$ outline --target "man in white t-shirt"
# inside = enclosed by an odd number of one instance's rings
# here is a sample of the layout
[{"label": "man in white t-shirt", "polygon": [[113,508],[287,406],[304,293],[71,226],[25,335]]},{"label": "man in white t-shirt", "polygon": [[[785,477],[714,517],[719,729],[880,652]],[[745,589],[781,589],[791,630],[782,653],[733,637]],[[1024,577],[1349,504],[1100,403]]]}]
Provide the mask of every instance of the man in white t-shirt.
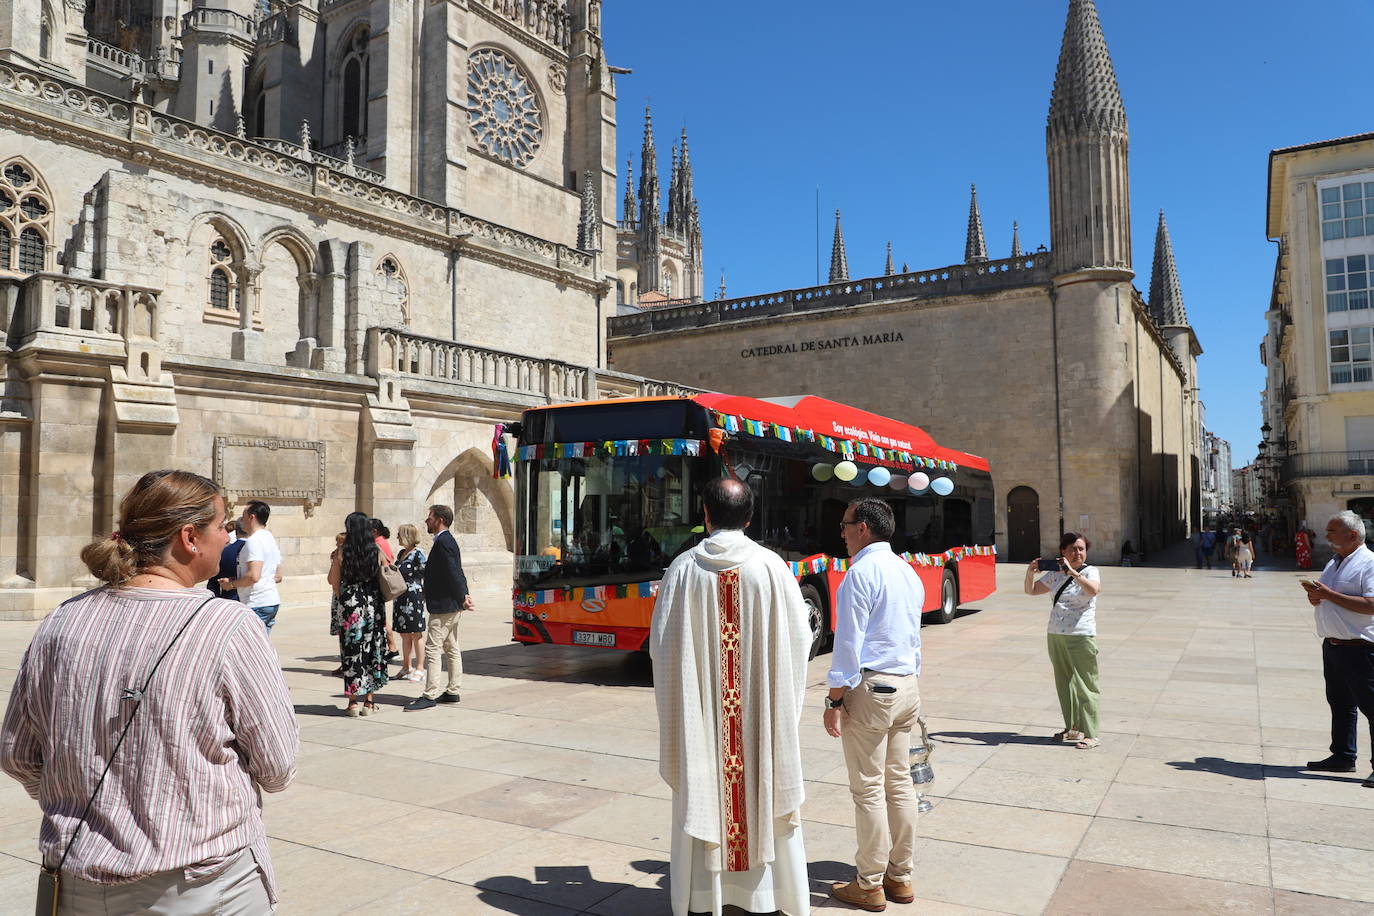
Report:
[{"label": "man in white t-shirt", "polygon": [[281,579],[281,556],[276,540],[266,526],[270,513],[269,505],[259,500],[251,500],[245,507],[240,519],[240,523],[246,535],[244,545],[238,556],[237,577],[233,579],[225,578],[220,579],[221,590],[237,589],[239,601],[249,606],[261,620],[269,634],[280,606],[277,584]]},{"label": "man in white t-shirt", "polygon": [[[1313,606],[1317,634],[1321,637],[1327,702],[1331,709],[1331,755],[1323,760],[1308,762],[1307,770],[1331,772],[1354,772],[1357,760],[1357,729],[1360,711],[1368,718],[1374,743],[1374,555],[1365,544],[1365,523],[1352,511],[1343,511],[1332,517],[1326,525],[1326,537],[1336,553],[1315,583],[1303,579],[1309,603]],[[1374,788],[1374,773],[1362,785]]]}]

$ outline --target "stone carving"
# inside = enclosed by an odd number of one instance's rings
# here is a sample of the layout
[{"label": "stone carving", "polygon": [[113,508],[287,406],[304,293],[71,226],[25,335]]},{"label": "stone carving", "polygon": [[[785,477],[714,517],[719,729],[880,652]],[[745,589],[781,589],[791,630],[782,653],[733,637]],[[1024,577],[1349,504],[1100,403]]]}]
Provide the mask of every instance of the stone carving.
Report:
[{"label": "stone carving", "polygon": [[325,497],[326,481],[326,446],[323,441],[246,437],[215,436],[213,457],[213,479],[224,489],[226,502],[231,504],[251,498],[302,504],[308,518]]},{"label": "stone carving", "polygon": [[561,64],[556,62],[550,64],[548,70],[548,77],[550,85],[556,92],[563,92],[566,86],[567,68]]},{"label": "stone carving", "polygon": [[542,116],[536,95],[523,69],[508,55],[491,47],[474,52],[469,59],[468,96],[472,132],[477,145],[488,154],[517,166],[523,166],[532,161],[542,142]]}]

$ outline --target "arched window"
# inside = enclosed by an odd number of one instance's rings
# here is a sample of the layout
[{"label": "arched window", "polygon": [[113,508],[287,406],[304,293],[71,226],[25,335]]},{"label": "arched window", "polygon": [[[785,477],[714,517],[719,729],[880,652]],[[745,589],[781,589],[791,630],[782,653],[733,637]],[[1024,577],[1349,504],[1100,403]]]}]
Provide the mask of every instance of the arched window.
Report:
[{"label": "arched window", "polygon": [[409,325],[411,320],[408,285],[405,275],[398,262],[393,256],[388,255],[380,260],[376,270],[381,282],[386,312],[398,316],[401,325]]},{"label": "arched window", "polygon": [[49,241],[51,237],[52,217],[49,194],[34,170],[21,160],[13,159],[0,167],[0,272],[34,273],[47,269]]},{"label": "arched window", "polygon": [[240,303],[238,285],[236,281],[234,259],[232,250],[223,238],[216,237],[209,248],[208,305],[211,309],[222,312],[239,311]]},{"label": "arched window", "polygon": [[367,135],[367,105],[369,76],[367,48],[371,35],[365,25],[355,31],[349,41],[341,65],[340,126],[339,143],[351,137],[357,140]]}]

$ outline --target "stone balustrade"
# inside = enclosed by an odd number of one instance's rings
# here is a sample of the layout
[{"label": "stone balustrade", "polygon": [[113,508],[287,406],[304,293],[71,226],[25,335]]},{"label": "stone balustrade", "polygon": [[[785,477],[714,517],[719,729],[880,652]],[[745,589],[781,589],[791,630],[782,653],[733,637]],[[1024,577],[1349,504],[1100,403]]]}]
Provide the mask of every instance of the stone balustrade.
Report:
[{"label": "stone balustrade", "polygon": [[258,22],[251,18],[230,10],[201,7],[190,10],[182,16],[183,25],[186,30],[194,29],[220,31],[235,31],[251,37],[256,36]]},{"label": "stone balustrade", "polygon": [[10,348],[18,349],[41,335],[76,336],[88,341],[139,342],[149,346],[158,339],[159,291],[142,287],[98,281],[50,273],[35,273],[22,280],[6,281],[18,289],[6,330]]},{"label": "stone balustrade", "polygon": [[[318,150],[307,150],[298,144],[276,138],[254,138],[253,142],[278,152],[334,170],[350,177],[377,184],[384,182],[385,176],[381,173],[330,155]],[[334,144],[341,151],[345,144]]]},{"label": "stone balustrade", "polygon": [[922,299],[1048,283],[1051,278],[1049,252],[1037,252],[1019,257],[844,282],[795,290],[786,290],[757,296],[718,300],[677,307],[655,308],[642,314],[612,317],[608,322],[610,337],[627,337],[667,330],[698,327],[733,321],[856,305],[876,301]]},{"label": "stone balustrade", "polygon": [[475,5],[489,9],[500,18],[522,28],[525,32],[541,41],[565,52],[569,52],[571,45],[571,16],[567,8],[566,0],[475,0]]}]

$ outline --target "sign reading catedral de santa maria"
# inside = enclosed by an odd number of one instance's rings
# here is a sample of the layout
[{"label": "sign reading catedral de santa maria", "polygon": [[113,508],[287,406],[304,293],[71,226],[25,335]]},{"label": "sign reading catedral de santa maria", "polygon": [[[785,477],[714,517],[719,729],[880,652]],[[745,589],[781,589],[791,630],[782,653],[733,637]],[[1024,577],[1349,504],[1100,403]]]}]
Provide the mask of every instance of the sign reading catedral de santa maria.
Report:
[{"label": "sign reading catedral de santa maria", "polygon": [[867,334],[860,336],[846,336],[822,339],[810,340],[742,349],[740,355],[744,359],[830,350],[835,349],[902,342],[904,338],[900,331],[877,334]]}]

